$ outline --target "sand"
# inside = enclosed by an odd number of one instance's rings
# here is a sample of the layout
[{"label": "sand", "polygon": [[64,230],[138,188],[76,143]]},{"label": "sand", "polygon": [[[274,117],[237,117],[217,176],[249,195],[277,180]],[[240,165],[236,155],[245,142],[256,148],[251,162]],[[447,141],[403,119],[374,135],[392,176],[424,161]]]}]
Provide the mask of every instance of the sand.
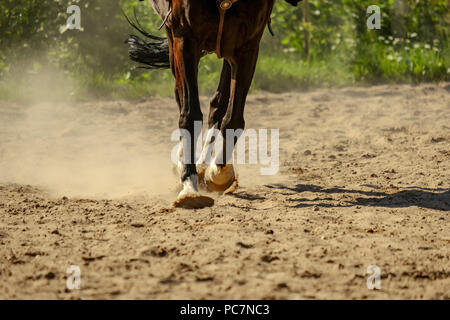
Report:
[{"label": "sand", "polygon": [[[450,83],[356,87],[275,94],[262,92],[250,95],[246,109],[247,128],[280,128],[280,172],[275,176],[260,176],[258,166],[239,166],[240,186],[233,196],[212,195],[216,201],[214,207],[197,210],[173,209],[179,179],[171,171],[170,152],[176,144],[169,139],[177,124],[178,111],[174,99],[152,98],[136,102],[116,101],[80,103],[38,103],[26,106],[0,103],[0,298],[9,299],[450,299]],[[67,268],[72,265],[80,266],[81,290],[69,290],[66,286]],[[381,290],[369,290],[367,268],[372,265],[380,267]],[[206,114],[208,97],[201,97]]]}]

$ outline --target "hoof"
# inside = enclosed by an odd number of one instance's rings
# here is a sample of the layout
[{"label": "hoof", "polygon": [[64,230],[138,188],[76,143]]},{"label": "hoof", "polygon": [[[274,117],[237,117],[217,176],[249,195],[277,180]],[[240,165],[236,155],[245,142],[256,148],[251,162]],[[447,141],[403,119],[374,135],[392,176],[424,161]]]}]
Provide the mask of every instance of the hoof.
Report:
[{"label": "hoof", "polygon": [[237,189],[238,183],[237,174],[234,169],[233,165],[229,164],[222,168],[216,166],[207,168],[204,174],[204,179],[206,186],[209,191],[220,192],[227,194],[233,193]]},{"label": "hoof", "polygon": [[173,204],[175,208],[195,209],[199,209],[207,207],[212,207],[214,204],[214,199],[211,198],[206,196],[203,196],[199,194],[190,194],[179,197]]}]

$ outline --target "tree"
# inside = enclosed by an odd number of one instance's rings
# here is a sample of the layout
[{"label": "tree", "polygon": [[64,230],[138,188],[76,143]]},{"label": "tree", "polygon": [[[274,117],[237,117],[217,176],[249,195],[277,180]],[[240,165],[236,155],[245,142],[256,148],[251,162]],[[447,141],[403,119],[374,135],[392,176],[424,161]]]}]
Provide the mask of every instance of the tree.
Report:
[{"label": "tree", "polygon": [[410,12],[409,4],[408,0],[394,0],[394,8],[392,22],[392,32],[396,37],[401,38],[405,38],[407,34],[407,17]]}]

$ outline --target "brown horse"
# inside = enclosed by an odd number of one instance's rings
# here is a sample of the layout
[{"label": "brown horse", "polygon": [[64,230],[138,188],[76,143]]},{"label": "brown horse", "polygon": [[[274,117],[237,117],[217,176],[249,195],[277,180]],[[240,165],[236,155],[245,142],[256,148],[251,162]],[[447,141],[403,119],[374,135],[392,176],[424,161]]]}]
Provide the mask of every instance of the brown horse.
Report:
[{"label": "brown horse", "polygon": [[[130,46],[129,52],[132,60],[146,64],[150,68],[161,68],[170,67],[176,80],[175,95],[180,110],[179,127],[184,133],[179,165],[183,189],[174,205],[187,208],[199,208],[213,205],[213,199],[199,194],[198,190],[199,182],[211,191],[231,192],[237,187],[237,175],[231,162],[236,136],[231,142],[227,140],[227,129],[239,130],[245,128],[244,109],[246,99],[254,74],[259,52],[259,45],[266,26],[269,22],[275,0],[150,0],[151,5],[163,21],[162,26],[166,28],[167,39],[155,37],[144,32],[137,21],[131,25],[153,41],[147,42],[131,35],[127,42]],[[218,130],[221,134],[221,145],[212,162],[207,165],[202,157],[196,160],[197,140],[194,135],[194,126],[196,122],[202,122],[203,118],[200,106],[197,80],[199,60],[206,53],[216,53],[218,57],[224,59],[220,82],[216,93],[211,101],[208,122],[209,130]],[[215,140],[213,135],[209,135],[204,147],[208,148]],[[302,0],[284,0],[295,6]],[[232,148],[226,148],[227,142],[232,144]]]}]

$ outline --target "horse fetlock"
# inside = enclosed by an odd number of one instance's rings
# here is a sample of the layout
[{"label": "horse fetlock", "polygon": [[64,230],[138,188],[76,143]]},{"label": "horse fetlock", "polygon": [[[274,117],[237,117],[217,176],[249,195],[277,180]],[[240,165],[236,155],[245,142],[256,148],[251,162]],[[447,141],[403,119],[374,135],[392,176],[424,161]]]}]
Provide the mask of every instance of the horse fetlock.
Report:
[{"label": "horse fetlock", "polygon": [[196,173],[195,175],[191,175],[183,181],[183,190],[179,194],[176,201],[172,204],[176,207],[191,209],[197,209],[214,206],[214,201],[211,197],[201,195],[198,191],[198,177]]},{"label": "horse fetlock", "polygon": [[182,181],[183,188],[184,189],[180,192],[179,197],[187,196],[185,195],[192,194],[198,194],[198,176],[197,174],[189,176],[187,179],[186,179]]}]

